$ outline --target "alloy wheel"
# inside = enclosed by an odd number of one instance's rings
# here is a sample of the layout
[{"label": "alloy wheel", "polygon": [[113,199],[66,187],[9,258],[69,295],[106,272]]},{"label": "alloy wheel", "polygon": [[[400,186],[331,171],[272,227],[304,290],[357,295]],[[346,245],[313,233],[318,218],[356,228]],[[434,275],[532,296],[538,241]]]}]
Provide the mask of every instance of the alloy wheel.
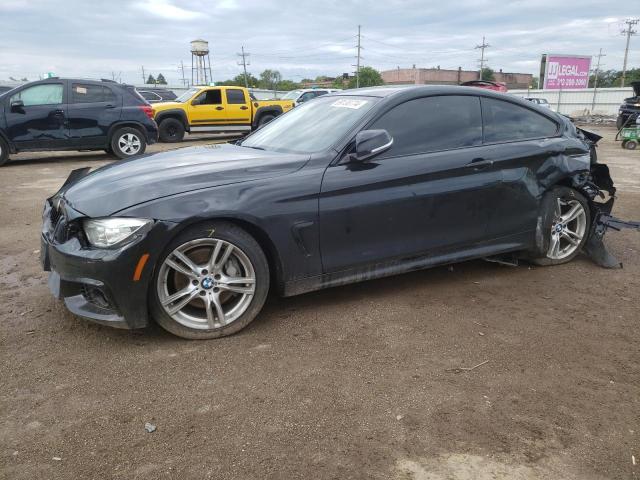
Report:
[{"label": "alloy wheel", "polygon": [[583,204],[576,200],[565,200],[559,197],[557,201],[554,220],[551,227],[549,247],[547,253],[547,257],[554,260],[562,260],[572,255],[579,248],[586,233],[587,225],[587,216]]},{"label": "alloy wheel", "polygon": [[124,133],[118,140],[118,145],[120,149],[124,154],[129,155],[135,155],[140,151],[141,147],[141,143],[140,138],[136,135],[132,133]]},{"label": "alloy wheel", "polygon": [[188,328],[211,330],[226,326],[238,319],[248,308],[255,293],[256,281],[255,270],[248,256],[237,246],[227,241],[213,238],[204,238],[190,241],[174,249],[165,259],[158,274],[157,292],[160,303],[167,314],[176,322]]}]

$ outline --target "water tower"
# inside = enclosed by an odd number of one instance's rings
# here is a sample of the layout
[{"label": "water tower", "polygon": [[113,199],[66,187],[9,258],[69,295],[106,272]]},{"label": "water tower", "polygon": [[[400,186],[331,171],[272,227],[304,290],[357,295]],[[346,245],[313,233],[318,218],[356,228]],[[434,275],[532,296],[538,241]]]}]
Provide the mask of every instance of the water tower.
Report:
[{"label": "water tower", "polygon": [[208,42],[201,39],[198,39],[191,41],[192,65],[192,76],[191,81],[192,85],[206,85],[212,81],[211,65],[210,60]]}]

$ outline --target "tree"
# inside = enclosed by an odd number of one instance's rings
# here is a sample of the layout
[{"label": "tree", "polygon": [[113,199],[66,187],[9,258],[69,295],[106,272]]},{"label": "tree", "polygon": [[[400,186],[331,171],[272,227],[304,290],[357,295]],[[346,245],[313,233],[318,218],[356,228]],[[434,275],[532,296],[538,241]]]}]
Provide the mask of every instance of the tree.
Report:
[{"label": "tree", "polygon": [[486,67],[482,69],[482,80],[489,81],[495,81],[495,77],[494,70],[488,67]]},{"label": "tree", "polygon": [[260,81],[259,86],[262,88],[272,90],[276,90],[278,85],[282,79],[280,72],[276,70],[267,69],[263,71],[260,75]]},{"label": "tree", "polygon": [[280,90],[289,91],[294,90],[300,88],[299,84],[291,80],[281,80],[278,86],[279,91]]},{"label": "tree", "polygon": [[[383,79],[378,71],[371,67],[363,67],[360,69],[359,80],[359,87],[365,87],[383,85],[384,83]],[[348,88],[356,88],[356,77],[352,77],[349,81]]]},{"label": "tree", "polygon": [[156,82],[155,78],[150,74],[146,82],[146,84],[155,84]]},{"label": "tree", "polygon": [[165,78],[162,73],[159,73],[156,80],[156,83],[162,85],[167,85]]},{"label": "tree", "polygon": [[537,77],[532,77],[531,85],[530,85],[532,89],[538,89],[539,87],[539,78]]},{"label": "tree", "polygon": [[[216,82],[217,85],[224,86],[245,86],[245,82],[244,73],[240,73],[232,79]],[[247,83],[249,87],[256,87],[260,81],[250,73],[247,73]]]},{"label": "tree", "polygon": [[[622,72],[617,70],[598,71],[598,82],[597,84],[598,88],[611,88],[620,86]],[[627,70],[625,81],[627,87],[632,81],[640,81],[640,67]],[[595,80],[595,75],[591,75],[589,81],[589,86],[593,88]]]}]

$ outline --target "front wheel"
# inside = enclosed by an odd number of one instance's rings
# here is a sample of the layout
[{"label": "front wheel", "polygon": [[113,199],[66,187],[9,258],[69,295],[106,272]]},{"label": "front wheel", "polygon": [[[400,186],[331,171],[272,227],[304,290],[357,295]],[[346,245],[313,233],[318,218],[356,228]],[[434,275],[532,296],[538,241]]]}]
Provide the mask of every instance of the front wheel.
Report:
[{"label": "front wheel", "polygon": [[146,149],[146,140],[139,130],[129,127],[125,127],[117,130],[112,137],[110,145],[112,151],[114,155],[121,159],[129,158],[134,156],[143,154]]},{"label": "front wheel", "polygon": [[570,261],[580,252],[588,238],[590,226],[590,211],[588,203],[584,196],[569,187],[557,187],[544,195],[541,207],[540,225],[542,237],[542,245],[538,248],[545,254],[532,259],[533,263],[544,266],[564,264]]},{"label": "front wheel", "polygon": [[159,129],[159,138],[161,142],[168,143],[173,143],[182,141],[184,137],[185,133],[185,128],[182,122],[177,119],[173,118],[166,118],[160,122]]},{"label": "front wheel", "polygon": [[265,255],[256,240],[244,230],[233,224],[225,222],[213,222],[190,228],[180,235],[169,245],[156,270],[153,287],[150,293],[150,306],[153,315],[158,324],[171,333],[186,339],[209,339],[230,335],[242,329],[254,320],[264,304],[269,288],[269,268]]}]

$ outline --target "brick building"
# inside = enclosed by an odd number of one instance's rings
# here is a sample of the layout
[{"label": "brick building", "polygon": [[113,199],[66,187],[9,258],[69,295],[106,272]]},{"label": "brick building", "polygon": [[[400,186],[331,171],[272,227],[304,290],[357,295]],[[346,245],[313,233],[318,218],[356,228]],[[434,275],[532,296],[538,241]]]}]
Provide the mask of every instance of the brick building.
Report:
[{"label": "brick building", "polygon": [[[479,79],[479,71],[465,71],[460,68],[456,70],[448,70],[436,68],[408,68],[402,69],[398,69],[382,71],[381,74],[383,79],[386,84],[458,84],[469,81]],[[533,75],[522,73],[506,73],[501,70],[494,73],[495,81],[505,83],[509,89],[527,89],[531,84]]]}]

